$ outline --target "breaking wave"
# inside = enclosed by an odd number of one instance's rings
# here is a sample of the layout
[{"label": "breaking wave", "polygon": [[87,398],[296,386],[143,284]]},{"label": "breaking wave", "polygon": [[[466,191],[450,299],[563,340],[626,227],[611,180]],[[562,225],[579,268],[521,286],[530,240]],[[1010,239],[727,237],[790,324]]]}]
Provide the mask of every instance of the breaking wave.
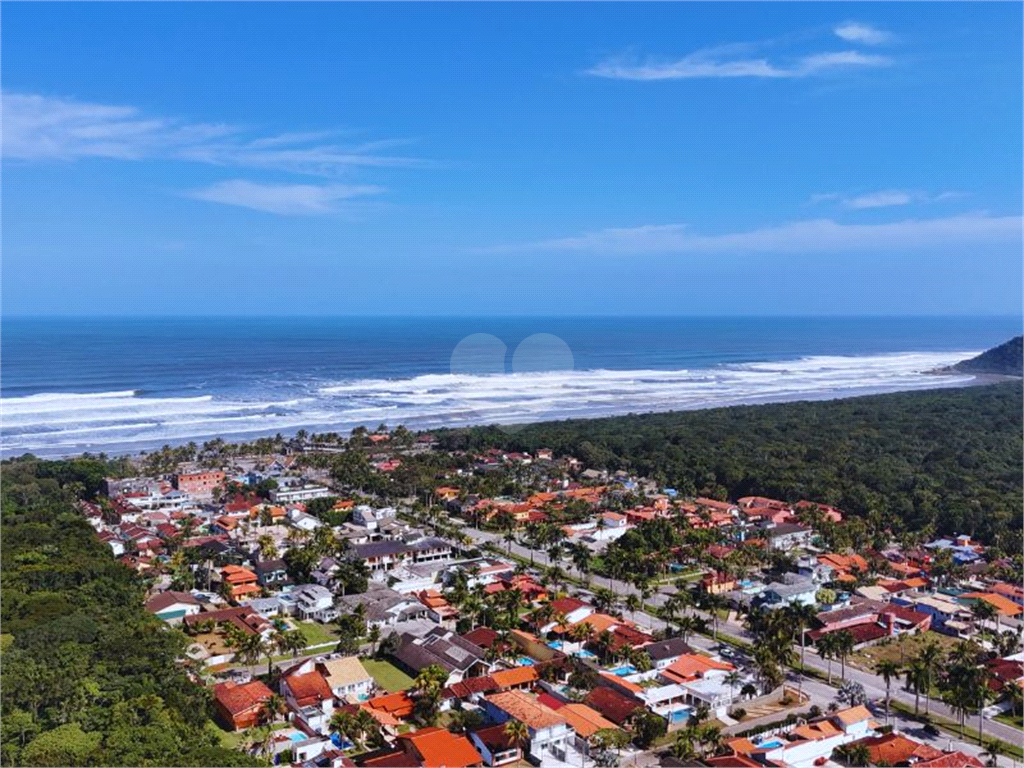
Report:
[{"label": "breaking wave", "polygon": [[835,397],[966,384],[974,378],[970,375],[932,372],[978,353],[964,352],[882,354],[863,356],[815,356],[783,361],[725,364],[709,368],[666,370],[580,370],[503,374],[428,374],[399,379],[307,380],[294,382],[285,397],[258,397],[260,382],[231,396],[208,394],[187,397],[147,396],[137,389],[92,393],[44,393],[0,399],[0,449],[5,456],[31,452],[45,457],[90,451],[125,452],[212,438],[241,439],[304,428],[313,431],[346,431],[362,423],[371,427],[382,421],[417,428],[488,423],[508,423],[641,412],[696,409],[727,405]]}]

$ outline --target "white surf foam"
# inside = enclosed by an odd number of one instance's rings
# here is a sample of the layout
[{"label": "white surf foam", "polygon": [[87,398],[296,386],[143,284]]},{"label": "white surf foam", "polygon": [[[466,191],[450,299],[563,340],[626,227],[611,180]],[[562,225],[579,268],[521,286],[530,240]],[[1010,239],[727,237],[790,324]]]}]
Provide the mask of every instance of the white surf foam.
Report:
[{"label": "white surf foam", "polygon": [[978,354],[969,351],[948,353],[915,352],[864,356],[817,356],[785,361],[747,363],[688,370],[579,370],[506,374],[431,374],[402,379],[368,379],[319,383],[303,396],[285,399],[223,399],[205,395],[186,397],[146,397],[133,390],[95,393],[50,393],[0,399],[1,450],[5,456],[32,450],[42,456],[91,450],[126,451],[221,436],[237,438],[300,429],[344,431],[358,425],[384,422],[421,427],[482,423],[510,423],[568,417],[697,408],[782,400],[808,399],[964,384],[974,377],[955,373],[929,373]]}]

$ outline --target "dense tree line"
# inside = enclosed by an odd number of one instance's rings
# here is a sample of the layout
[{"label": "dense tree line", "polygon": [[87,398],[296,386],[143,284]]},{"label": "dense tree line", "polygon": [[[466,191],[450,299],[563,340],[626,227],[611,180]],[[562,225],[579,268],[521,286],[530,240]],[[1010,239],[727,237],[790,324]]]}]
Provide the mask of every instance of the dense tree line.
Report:
[{"label": "dense tree line", "polygon": [[0,711],[0,759],[3,765],[196,765],[253,765],[247,755],[220,747],[218,739],[208,728],[210,705],[208,690],[191,680],[180,662],[185,638],[143,610],[144,588],[138,575],[114,559],[73,505],[78,495],[95,495],[104,475],[121,472],[126,468],[97,457],[54,462],[25,457],[5,462],[0,470],[2,522],[0,529],[0,616],[3,632]]},{"label": "dense tree line", "polygon": [[576,456],[587,466],[612,470],[626,469],[651,478],[684,494],[734,499],[746,495],[766,495],[794,502],[805,499],[831,504],[854,516],[873,517],[912,531],[933,530],[941,534],[968,533],[1011,553],[1021,550],[1022,500],[1022,387],[1019,381],[986,386],[881,395],[826,401],[749,406],[532,424],[511,435],[493,426],[436,432],[440,446],[450,449],[480,449],[492,447],[514,450],[554,449],[556,454]]}]

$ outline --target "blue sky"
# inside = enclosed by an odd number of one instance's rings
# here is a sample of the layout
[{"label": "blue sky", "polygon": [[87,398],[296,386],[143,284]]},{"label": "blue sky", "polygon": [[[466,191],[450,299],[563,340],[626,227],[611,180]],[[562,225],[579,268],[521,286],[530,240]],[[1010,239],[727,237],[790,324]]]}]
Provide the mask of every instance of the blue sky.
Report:
[{"label": "blue sky", "polygon": [[1022,11],[1020,4],[506,5],[195,4],[16,4],[5,6],[2,54],[3,130],[3,313],[14,314],[1015,314],[1021,313]]}]

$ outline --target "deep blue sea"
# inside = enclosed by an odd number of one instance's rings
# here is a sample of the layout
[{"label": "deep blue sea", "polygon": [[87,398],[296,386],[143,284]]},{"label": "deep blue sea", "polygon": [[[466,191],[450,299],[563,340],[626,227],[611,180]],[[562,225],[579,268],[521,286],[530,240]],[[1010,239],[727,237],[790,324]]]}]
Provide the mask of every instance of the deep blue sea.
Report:
[{"label": "deep blue sea", "polygon": [[29,451],[45,456],[94,451],[121,453],[219,436],[234,440],[297,430],[346,431],[359,424],[422,427],[479,423],[503,423],[784,400],[809,399],[962,384],[971,377],[926,374],[1021,334],[1021,317],[933,318],[302,318],[130,318],[68,319],[4,318],[0,331],[0,450],[5,456]]}]

